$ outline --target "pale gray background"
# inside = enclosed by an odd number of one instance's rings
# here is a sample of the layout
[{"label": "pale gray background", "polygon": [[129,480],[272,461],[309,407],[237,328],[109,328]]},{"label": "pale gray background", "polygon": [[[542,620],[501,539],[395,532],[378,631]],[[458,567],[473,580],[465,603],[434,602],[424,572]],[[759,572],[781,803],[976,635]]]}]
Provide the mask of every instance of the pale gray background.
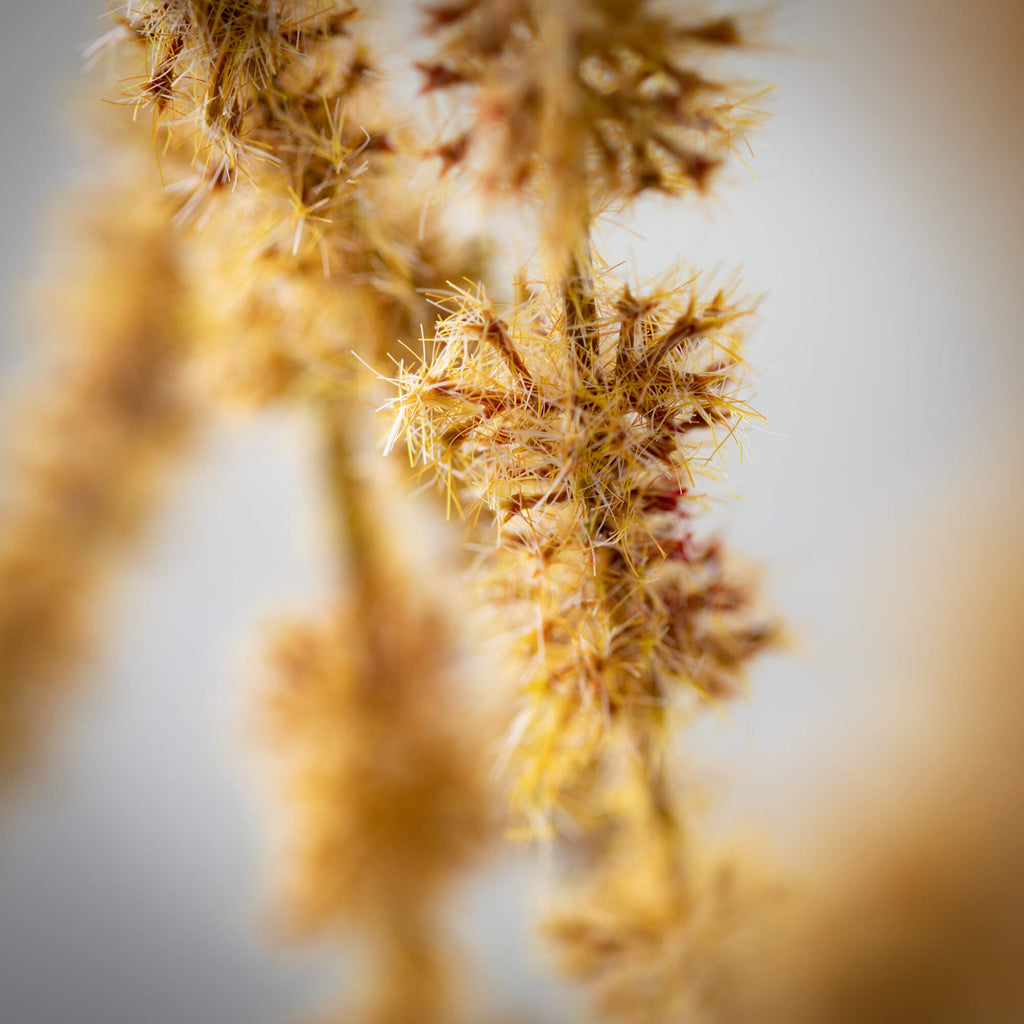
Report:
[{"label": "pale gray background", "polygon": [[[722,514],[735,544],[767,563],[771,594],[802,637],[803,651],[760,667],[747,706],[698,730],[704,776],[722,787],[719,817],[759,829],[781,848],[794,841],[824,779],[856,776],[895,727],[898,696],[886,691],[884,593],[909,587],[897,555],[950,507],[974,506],[982,524],[991,501],[1019,501],[1020,324],[1024,318],[1020,167],[1024,154],[1019,5],[1013,0],[808,0],[783,7],[776,34],[793,49],[757,65],[778,83],[772,121],[750,162],[757,179],[738,169],[707,213],[651,208],[623,221],[648,240],[609,228],[606,252],[646,275],[680,259],[727,269],[740,264],[750,288],[769,293],[751,356],[760,373],[758,407],[769,419],[732,472],[746,501]],[[219,426],[175,488],[152,542],[126,575],[111,605],[109,647],[63,726],[46,775],[0,831],[0,1019],[6,1024],[263,1024],[324,1003],[338,983],[331,953],[284,953],[266,940],[257,803],[245,749],[248,676],[241,650],[273,609],[312,602],[326,587],[316,534],[310,441],[296,422],[266,417]],[[32,343],[16,313],[23,284],[52,237],[39,230],[51,197],[81,170],[61,112],[85,43],[101,32],[98,2],[7,3],[0,38],[3,343],[0,362],[9,379],[30,360]],[[510,869],[468,887],[457,924],[480,965],[481,980],[538,1021],[559,1016],[535,953],[523,953],[525,883]]]}]

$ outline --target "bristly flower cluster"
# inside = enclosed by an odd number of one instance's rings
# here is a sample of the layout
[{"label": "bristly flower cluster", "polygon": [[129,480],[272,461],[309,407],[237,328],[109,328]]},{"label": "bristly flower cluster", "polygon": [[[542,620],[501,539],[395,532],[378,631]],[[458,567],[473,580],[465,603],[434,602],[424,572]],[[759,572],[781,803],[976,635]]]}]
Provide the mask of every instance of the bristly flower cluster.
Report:
[{"label": "bristly flower cluster", "polygon": [[[164,177],[180,204],[178,220],[186,228],[185,271],[196,297],[205,374],[218,395],[258,404],[311,386],[320,393],[342,386],[357,366],[350,352],[377,366],[397,338],[412,336],[435,315],[421,293],[456,277],[482,273],[479,247],[458,243],[443,229],[441,209],[409,186],[409,159],[387,113],[387,96],[352,18],[355,8],[345,2],[264,3],[135,3],[114,15],[135,30],[115,30],[121,57],[147,72],[136,77],[133,95],[157,106],[156,133]],[[262,55],[259,75],[238,65],[238,88],[230,91],[211,63],[239,61],[239,39],[251,37],[247,49]],[[152,70],[168,40],[187,37],[190,44],[175,47],[174,74],[154,77]],[[153,99],[153,82],[167,79],[168,99]],[[229,105],[202,96],[220,91],[236,96]],[[218,128],[205,122],[218,110]],[[226,107],[244,113],[225,119]]]},{"label": "bristly flower cluster", "polygon": [[[673,193],[704,188],[713,172],[757,116],[745,106],[751,97],[735,84],[710,76],[706,66],[714,56],[750,45],[749,32],[737,17],[703,17],[661,9],[650,0],[456,0],[427,7],[430,31],[442,39],[436,56],[421,65],[428,91],[470,86],[477,102],[470,127],[444,142],[439,152],[446,164],[457,163],[477,149],[484,151],[484,182],[492,186],[538,190],[550,202],[606,204],[610,199],[629,198],[651,188]],[[577,219],[587,211],[568,209],[558,214]]]},{"label": "bristly flower cluster", "polygon": [[[260,132],[267,119],[267,105],[273,106],[279,78],[318,47],[347,39],[346,26],[358,9],[344,0],[130,0],[114,13],[119,26],[100,43],[140,42],[145,48],[145,71],[128,86],[127,98],[153,109],[158,122],[171,131],[187,133],[194,140],[197,156],[212,180],[228,181],[246,156],[278,157],[276,149]],[[351,61],[339,61],[339,66],[351,66]]]},{"label": "bristly flower cluster", "polygon": [[453,314],[439,324],[433,358],[424,372],[403,375],[395,436],[404,429],[413,456],[439,469],[453,497],[483,504],[499,518],[502,558],[496,578],[510,600],[530,607],[525,644],[527,705],[518,736],[522,763],[518,794],[525,808],[542,814],[561,802],[598,757],[610,728],[623,721],[636,743],[657,745],[671,698],[687,690],[715,700],[736,691],[747,661],[773,639],[773,629],[753,615],[751,588],[732,572],[718,543],[698,538],[692,518],[700,507],[699,477],[716,471],[716,453],[741,420],[753,415],[742,398],[742,323],[750,309],[732,306],[721,292],[702,299],[693,281],[677,290],[639,299],[627,288],[604,287],[583,311],[570,302],[540,295],[502,317],[483,296],[460,294]]}]

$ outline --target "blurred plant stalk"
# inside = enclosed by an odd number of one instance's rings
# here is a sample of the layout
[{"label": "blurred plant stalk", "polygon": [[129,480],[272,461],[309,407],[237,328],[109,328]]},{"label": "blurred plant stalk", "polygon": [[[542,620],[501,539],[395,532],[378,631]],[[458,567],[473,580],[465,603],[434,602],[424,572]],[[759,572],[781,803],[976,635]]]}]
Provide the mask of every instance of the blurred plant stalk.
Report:
[{"label": "blurred plant stalk", "polygon": [[[119,274],[116,288],[90,284],[91,317],[80,324],[81,369],[64,376],[58,427],[36,433],[47,454],[9,531],[12,553],[40,552],[27,569],[11,555],[13,605],[0,605],[0,656],[11,663],[0,752],[24,745],[36,662],[56,679],[116,538],[145,517],[152,465],[191,420],[223,404],[296,406],[314,418],[323,439],[325,489],[336,544],[337,596],[323,614],[283,624],[269,646],[261,719],[270,787],[278,798],[283,923],[297,933],[359,935],[375,956],[363,991],[346,998],[341,1018],[379,1024],[442,1024],[481,1019],[462,992],[467,973],[444,935],[444,894],[494,844],[500,827],[554,845],[562,893],[545,929],[565,973],[590,982],[595,1015],[610,1022],[699,1020],[719,1006],[718,967],[762,890],[746,862],[703,848],[670,751],[687,718],[740,692],[752,659],[779,642],[779,625],[761,609],[755,580],[704,523],[725,448],[751,420],[743,346],[754,304],[692,275],[642,286],[619,279],[592,250],[592,227],[603,213],[651,192],[698,198],[759,119],[756,89],[718,76],[719,61],[760,45],[760,22],[636,0],[461,0],[424,7],[431,57],[418,63],[427,95],[454,94],[455,133],[434,140],[389,95],[356,6],[343,0],[133,0],[111,6],[113,27],[93,50],[119,70],[126,113],[152,121],[157,166],[135,173],[153,192],[137,209],[160,211],[138,228],[124,187],[110,198],[112,233],[87,253],[98,273]],[[394,509],[410,499],[395,474],[370,466],[369,402],[388,385],[396,418],[389,445],[405,436],[414,463],[436,475],[446,506],[469,512],[484,577],[475,579],[496,631],[516,638],[505,659],[516,684],[506,733],[507,771],[497,794],[489,724],[465,682],[466,622],[413,569],[416,547],[432,545],[429,522],[398,529]],[[454,237],[436,178],[422,189],[430,167],[497,195],[525,198],[540,210],[540,261],[520,274],[514,303],[488,299],[484,255],[494,240]],[[88,457],[64,443],[68,431],[102,441]],[[179,380],[188,384],[188,406],[167,399]],[[408,345],[423,336],[423,360]]]}]

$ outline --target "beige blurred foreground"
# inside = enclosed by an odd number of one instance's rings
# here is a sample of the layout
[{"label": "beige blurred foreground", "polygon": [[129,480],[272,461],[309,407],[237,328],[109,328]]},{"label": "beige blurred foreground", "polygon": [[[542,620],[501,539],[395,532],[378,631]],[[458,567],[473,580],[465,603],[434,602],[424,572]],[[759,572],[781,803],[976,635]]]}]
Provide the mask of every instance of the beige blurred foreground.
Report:
[{"label": "beige blurred foreground", "polygon": [[891,681],[920,701],[920,728],[881,764],[864,764],[863,783],[834,794],[807,859],[813,866],[805,876],[791,879],[792,890],[767,924],[755,957],[741,970],[728,1020],[828,1024],[911,1022],[978,1024],[1024,1020],[1024,766],[1021,754],[1024,718],[1019,642],[1024,572],[1024,548],[1008,496],[987,506],[1003,509],[994,522],[983,513],[966,522],[950,522],[913,546],[921,553],[900,577],[903,591],[885,598],[900,632]]}]

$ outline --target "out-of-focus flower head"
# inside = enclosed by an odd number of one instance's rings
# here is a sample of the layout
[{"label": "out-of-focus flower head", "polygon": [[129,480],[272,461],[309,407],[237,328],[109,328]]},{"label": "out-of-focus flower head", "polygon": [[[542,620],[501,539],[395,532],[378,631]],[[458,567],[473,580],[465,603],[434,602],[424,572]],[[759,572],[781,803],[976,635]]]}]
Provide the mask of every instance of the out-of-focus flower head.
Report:
[{"label": "out-of-focus flower head", "polygon": [[691,7],[682,11],[647,0],[457,0],[428,6],[429,31],[441,39],[435,57],[421,65],[427,91],[470,87],[476,100],[471,125],[443,143],[439,151],[447,166],[479,152],[485,184],[493,187],[535,191],[544,196],[551,235],[572,240],[589,214],[611,202],[656,189],[673,193],[704,188],[727,154],[759,119],[750,106],[754,90],[713,76],[708,65],[719,54],[742,49],[754,42],[754,27],[733,16],[712,16]]},{"label": "out-of-focus flower head", "polygon": [[51,375],[19,432],[14,449],[16,465],[0,511],[0,783],[22,766],[77,663],[90,648],[100,594],[120,555],[142,531],[160,496],[164,476],[190,432],[198,410],[183,373],[189,303],[184,291],[178,251],[170,226],[171,206],[159,191],[137,184],[138,164],[130,160],[108,164],[109,185],[89,196],[70,196],[65,213],[81,230],[80,246],[70,246],[70,259],[45,287],[46,325],[57,337]]},{"label": "out-of-focus flower head", "polygon": [[[187,237],[184,268],[199,314],[194,326],[205,385],[221,397],[259,404],[302,389],[346,382],[357,367],[351,352],[378,366],[399,339],[411,342],[435,316],[423,293],[453,279],[481,274],[481,246],[461,243],[444,229],[444,212],[429,188],[411,186],[407,139],[395,127],[380,80],[356,27],[357,7],[342,2],[264,2],[136,3],[119,10],[118,52],[146,62],[147,74],[126,80],[130,97],[154,105],[162,174],[179,205],[178,219]],[[159,56],[169,46],[173,59]]]},{"label": "out-of-focus flower head", "polygon": [[669,771],[652,778],[634,757],[620,760],[614,784],[603,788],[596,801],[602,812],[597,828],[570,868],[542,928],[565,976],[586,983],[592,1012],[587,1018],[607,1024],[676,1024],[680,1021],[718,1021],[721,1009],[728,1005],[735,968],[757,939],[750,922],[778,897],[754,851],[736,845],[718,850],[703,849],[690,832],[692,796]]},{"label": "out-of-focus flower head", "polygon": [[376,636],[368,641],[365,609],[342,609],[320,624],[297,624],[281,629],[271,652],[272,678],[265,709],[286,798],[281,805],[290,844],[284,905],[295,928],[317,932],[356,921],[373,926],[395,914],[418,914],[479,850],[489,825],[479,750],[467,737],[462,722],[446,721],[445,631],[435,617],[403,613],[397,605],[375,609]]}]

